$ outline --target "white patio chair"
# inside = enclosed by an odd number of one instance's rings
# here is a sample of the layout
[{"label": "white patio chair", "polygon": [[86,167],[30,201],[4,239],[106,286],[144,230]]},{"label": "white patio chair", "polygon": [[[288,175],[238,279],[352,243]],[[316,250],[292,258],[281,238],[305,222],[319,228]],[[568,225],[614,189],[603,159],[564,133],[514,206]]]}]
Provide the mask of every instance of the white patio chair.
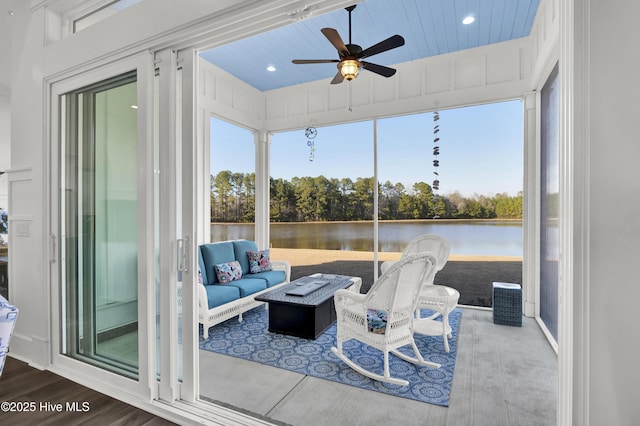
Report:
[{"label": "white patio chair", "polygon": [[[429,251],[435,254],[436,258],[435,269],[433,274],[430,278],[430,284],[433,284],[433,279],[438,271],[442,270],[448,259],[450,251],[450,247],[448,241],[444,238],[435,234],[424,234],[415,238],[409,242],[403,251],[401,258],[409,254]],[[387,261],[380,264],[381,272],[383,273],[397,261]]]},{"label": "white patio chair", "polygon": [[[436,289],[426,286],[432,286],[437,272],[443,269],[448,260],[450,249],[448,241],[444,238],[435,234],[424,234],[415,238],[408,243],[403,252],[401,258],[413,253],[428,251],[435,253],[436,257],[435,267],[431,273],[424,282],[415,313],[416,321],[416,332],[427,335],[443,335],[445,353],[450,351],[448,341],[452,336],[448,320],[448,314],[456,307],[459,297],[457,290],[446,287]],[[435,313],[425,318],[421,318],[420,308],[430,309]],[[380,266],[383,273],[396,261],[387,261]],[[435,321],[439,316],[443,317],[441,321]]]},{"label": "white patio chair", "polygon": [[[335,294],[335,305],[337,316],[337,346],[331,348],[334,353],[354,370],[375,380],[406,386],[409,381],[391,377],[389,369],[389,352],[411,363],[435,368],[439,368],[441,364],[425,361],[413,340],[413,313],[416,309],[417,297],[421,285],[434,268],[435,258],[433,253],[426,252],[406,256],[388,269],[372,286],[367,294],[360,294],[347,290],[338,290]],[[384,358],[384,371],[382,375],[367,370],[350,359],[343,351],[343,342],[355,339],[383,352]],[[416,358],[401,353],[397,349],[406,345],[411,345]]]}]

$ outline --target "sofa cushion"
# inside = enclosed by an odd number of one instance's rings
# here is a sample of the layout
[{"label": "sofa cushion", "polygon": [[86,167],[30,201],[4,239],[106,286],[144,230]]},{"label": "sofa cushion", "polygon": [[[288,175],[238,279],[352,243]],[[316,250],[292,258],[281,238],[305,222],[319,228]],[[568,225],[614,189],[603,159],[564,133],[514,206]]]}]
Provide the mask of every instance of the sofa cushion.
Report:
[{"label": "sofa cushion", "polygon": [[247,251],[247,255],[249,262],[249,272],[252,274],[258,273],[260,272],[271,271],[272,269],[269,256],[269,249],[258,251]]},{"label": "sofa cushion", "polygon": [[206,274],[206,270],[203,259],[202,254],[202,250],[201,246],[199,246],[197,251],[198,257],[198,282],[202,284],[208,284],[208,280]]},{"label": "sofa cushion", "polygon": [[242,278],[242,270],[240,265],[238,261],[232,261],[230,262],[223,263],[215,266],[215,270],[217,278],[220,284],[227,284],[232,281],[238,280]]},{"label": "sofa cushion", "polygon": [[242,279],[230,282],[225,286],[233,286],[238,288],[240,292],[240,297],[244,297],[266,289],[267,287],[265,279],[243,277]]},{"label": "sofa cushion", "polygon": [[203,274],[204,283],[209,285],[214,284],[219,282],[216,275],[215,268],[216,265],[229,262],[236,260],[232,242],[220,242],[214,243],[200,245],[204,268],[202,272]]},{"label": "sofa cushion", "polygon": [[204,286],[206,291],[207,297],[208,308],[211,309],[224,304],[231,302],[240,298],[240,288],[228,285],[222,285],[216,284],[214,285],[208,285]]},{"label": "sofa cushion", "polygon": [[250,272],[249,260],[247,254],[248,251],[258,251],[258,247],[254,241],[244,240],[233,240],[233,247],[235,256],[235,260],[239,261],[242,268],[243,275],[249,274]]},{"label": "sofa cushion", "polygon": [[276,270],[261,272],[253,274],[249,274],[246,278],[259,278],[265,280],[267,284],[267,287],[271,287],[275,285],[279,284],[285,281],[286,275],[284,271]]}]

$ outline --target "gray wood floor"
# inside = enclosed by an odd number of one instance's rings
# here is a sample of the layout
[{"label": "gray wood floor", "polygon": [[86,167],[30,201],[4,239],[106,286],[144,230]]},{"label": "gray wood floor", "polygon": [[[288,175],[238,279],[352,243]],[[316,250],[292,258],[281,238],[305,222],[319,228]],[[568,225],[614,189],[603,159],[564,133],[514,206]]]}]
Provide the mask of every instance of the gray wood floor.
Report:
[{"label": "gray wood floor", "polygon": [[228,405],[283,424],[316,426],[388,424],[446,426],[501,426],[556,425],[557,357],[534,320],[530,318],[523,318],[523,328],[493,325],[491,312],[473,309],[464,309],[459,336],[457,360],[449,407],[442,407],[365,390],[209,352],[200,351],[200,392],[203,399]]}]

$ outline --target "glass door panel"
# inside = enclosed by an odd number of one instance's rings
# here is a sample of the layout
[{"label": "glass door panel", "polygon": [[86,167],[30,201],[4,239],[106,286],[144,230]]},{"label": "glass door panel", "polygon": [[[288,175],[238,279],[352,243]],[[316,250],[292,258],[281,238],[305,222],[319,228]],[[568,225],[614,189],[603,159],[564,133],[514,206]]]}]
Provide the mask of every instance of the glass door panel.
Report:
[{"label": "glass door panel", "polygon": [[541,92],[540,167],[540,266],[540,317],[556,342],[558,338],[558,306],[559,258],[560,254],[559,237],[559,208],[560,168],[559,97],[558,64],[552,71]]},{"label": "glass door panel", "polygon": [[129,377],[137,378],[139,362],[138,345],[138,242],[137,145],[137,91],[136,72],[131,72],[61,96],[64,116],[62,169],[64,212],[60,222],[66,237],[62,242],[64,261],[62,266],[64,339],[63,354]]}]

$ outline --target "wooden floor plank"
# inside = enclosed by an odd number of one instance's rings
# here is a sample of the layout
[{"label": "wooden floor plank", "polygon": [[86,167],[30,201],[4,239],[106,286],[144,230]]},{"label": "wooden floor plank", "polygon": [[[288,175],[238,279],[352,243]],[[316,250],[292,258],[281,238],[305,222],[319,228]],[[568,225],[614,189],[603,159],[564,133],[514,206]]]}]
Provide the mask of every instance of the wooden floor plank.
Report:
[{"label": "wooden floor plank", "polygon": [[[31,367],[21,361],[7,357],[0,381],[0,401],[19,402],[36,402],[36,408],[34,412],[0,412],[0,424],[15,425],[63,425],[67,426],[86,425],[98,426],[102,425],[155,426],[175,425],[174,423],[112,398],[47,371],[41,371]],[[59,403],[87,402],[90,410],[75,412],[64,409],[60,412],[48,411],[39,405],[46,402]],[[82,404],[77,407],[83,409]]]}]

